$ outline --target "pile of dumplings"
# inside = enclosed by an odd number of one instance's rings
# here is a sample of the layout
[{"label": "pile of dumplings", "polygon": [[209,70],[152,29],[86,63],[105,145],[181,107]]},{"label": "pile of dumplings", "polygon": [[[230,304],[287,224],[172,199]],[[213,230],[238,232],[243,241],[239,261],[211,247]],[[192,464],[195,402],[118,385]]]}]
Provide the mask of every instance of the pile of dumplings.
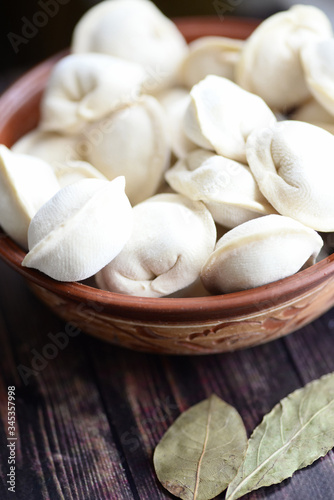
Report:
[{"label": "pile of dumplings", "polygon": [[331,23],[323,12],[314,6],[296,5],[263,21],[246,41],[217,37],[202,37],[188,45],[175,24],[164,16],[150,0],[105,0],[88,11],[75,27],[70,54],[56,64],[48,81],[41,102],[41,118],[37,128],[23,137],[10,149],[0,145],[0,225],[27,253],[21,265],[36,269],[59,281],[80,281],[93,277],[98,288],[118,293],[147,297],[182,296],[229,293],[259,286],[285,278],[315,263],[327,237],[334,229],[334,40]]}]

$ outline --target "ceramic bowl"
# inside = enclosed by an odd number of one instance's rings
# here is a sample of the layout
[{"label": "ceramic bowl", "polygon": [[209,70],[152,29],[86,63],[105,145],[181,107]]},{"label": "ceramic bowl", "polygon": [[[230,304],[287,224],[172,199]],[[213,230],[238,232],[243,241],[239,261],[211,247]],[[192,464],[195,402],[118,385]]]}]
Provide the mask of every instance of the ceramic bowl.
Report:
[{"label": "ceramic bowl", "polygon": [[[0,236],[0,255],[8,264],[25,277],[34,293],[65,322],[74,323],[83,331],[108,341],[131,349],[157,353],[184,354],[195,354],[214,353],[239,349],[266,342],[297,330],[328,310],[334,304],[334,255],[324,259],[315,265],[288,278],[250,290],[225,295],[189,298],[147,298],[128,296],[104,291],[79,283],[60,283],[37,271],[21,267],[24,251],[2,232]],[[40,98],[47,79],[54,64],[64,54],[60,54],[35,67],[15,83],[0,99],[0,142],[10,146],[38,123]],[[221,35],[238,38],[246,38],[257,25],[256,21],[236,19],[225,19],[223,23],[217,18],[187,18],[177,20],[177,24],[189,41],[203,35]]]}]

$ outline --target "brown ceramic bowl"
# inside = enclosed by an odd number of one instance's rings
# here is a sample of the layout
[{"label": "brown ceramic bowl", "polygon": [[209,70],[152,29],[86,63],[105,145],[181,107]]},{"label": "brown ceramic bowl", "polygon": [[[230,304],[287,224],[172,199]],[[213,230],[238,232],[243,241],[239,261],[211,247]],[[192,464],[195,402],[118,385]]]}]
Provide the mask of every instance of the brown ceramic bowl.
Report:
[{"label": "brown ceramic bowl", "polygon": [[[109,341],[132,349],[158,353],[187,354],[199,354],[221,352],[244,348],[269,341],[297,330],[328,310],[334,304],[334,255],[295,275],[268,285],[246,291],[225,295],[195,298],[160,298],[154,299],[122,295],[96,289],[82,284],[57,282],[41,273],[21,266],[24,253],[3,231],[0,235],[0,256],[11,266],[27,279],[34,293],[59,316],[68,322],[73,322],[86,332]],[[10,146],[23,135],[36,126],[39,118],[39,104],[42,92],[51,69],[61,54],[34,68],[17,81],[0,99],[0,142]],[[238,38],[246,38],[256,26],[258,22],[249,20],[206,18],[202,19],[189,18],[176,21],[188,41],[204,35],[221,35]]]}]

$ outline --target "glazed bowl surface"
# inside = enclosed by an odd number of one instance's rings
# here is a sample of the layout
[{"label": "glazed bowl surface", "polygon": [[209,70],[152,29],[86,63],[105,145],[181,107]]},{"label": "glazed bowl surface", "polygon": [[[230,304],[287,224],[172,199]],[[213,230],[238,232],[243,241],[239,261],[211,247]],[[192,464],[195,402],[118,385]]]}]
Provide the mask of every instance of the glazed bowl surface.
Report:
[{"label": "glazed bowl surface", "polygon": [[[173,354],[196,354],[215,353],[245,348],[269,341],[297,330],[325,312],[334,304],[334,255],[329,256],[313,266],[292,276],[268,285],[245,291],[224,295],[188,298],[143,298],[112,293],[79,283],[60,283],[39,272],[21,266],[25,252],[0,230],[0,255],[3,260],[25,277],[36,296],[66,322],[73,323],[83,331],[118,345],[147,352]],[[36,127],[39,119],[39,103],[48,77],[55,63],[64,53],[51,58],[32,69],[11,86],[0,98],[0,142],[10,147],[24,134]],[[257,25],[258,21],[237,19],[187,18],[175,20],[188,41],[207,35],[218,35],[246,39]]]}]

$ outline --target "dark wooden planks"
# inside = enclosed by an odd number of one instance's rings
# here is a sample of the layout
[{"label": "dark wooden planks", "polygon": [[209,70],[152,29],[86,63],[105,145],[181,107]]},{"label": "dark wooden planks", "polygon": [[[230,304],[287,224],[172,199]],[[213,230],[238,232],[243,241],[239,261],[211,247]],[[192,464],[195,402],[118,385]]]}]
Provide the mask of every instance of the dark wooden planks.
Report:
[{"label": "dark wooden planks", "polygon": [[[173,420],[184,410],[214,392],[236,407],[243,416],[249,433],[261,420],[264,415],[282,398],[303,385],[302,378],[285,346],[285,340],[280,340],[242,352],[200,357],[185,357],[155,356],[129,352],[121,349],[103,345],[98,341],[91,339],[86,342],[96,371],[97,382],[105,402],[106,410],[116,429],[123,445],[124,455],[141,498],[171,498],[156,483],[152,463],[152,456],[155,445]],[[302,498],[308,500],[332,499],[334,495],[330,485],[334,478],[334,472],[330,456],[328,456],[307,469],[298,473],[291,479],[279,485],[258,491],[244,498],[259,499],[269,498],[277,500]],[[327,335],[317,334],[317,345],[323,344],[329,356],[334,354],[334,343],[327,344]],[[298,333],[307,343],[313,335],[313,329],[317,328],[317,322]],[[333,363],[327,365],[328,371],[334,370]],[[117,394],[117,404],[115,409],[115,394]],[[316,357],[313,364],[317,364]]]},{"label": "dark wooden planks", "polygon": [[166,427],[170,425],[179,413],[178,409],[163,372],[160,366],[160,360],[158,356],[135,353],[103,344],[102,342],[87,338],[87,349],[91,354],[99,387],[108,417],[118,436],[118,441],[122,450],[123,463],[127,463],[139,499],[158,499],[166,497],[157,482],[152,467],[152,450]]},{"label": "dark wooden planks", "polygon": [[285,338],[284,343],[291,359],[293,365],[301,380],[303,385],[329,372],[334,371],[334,308],[325,315],[302,330]]}]

